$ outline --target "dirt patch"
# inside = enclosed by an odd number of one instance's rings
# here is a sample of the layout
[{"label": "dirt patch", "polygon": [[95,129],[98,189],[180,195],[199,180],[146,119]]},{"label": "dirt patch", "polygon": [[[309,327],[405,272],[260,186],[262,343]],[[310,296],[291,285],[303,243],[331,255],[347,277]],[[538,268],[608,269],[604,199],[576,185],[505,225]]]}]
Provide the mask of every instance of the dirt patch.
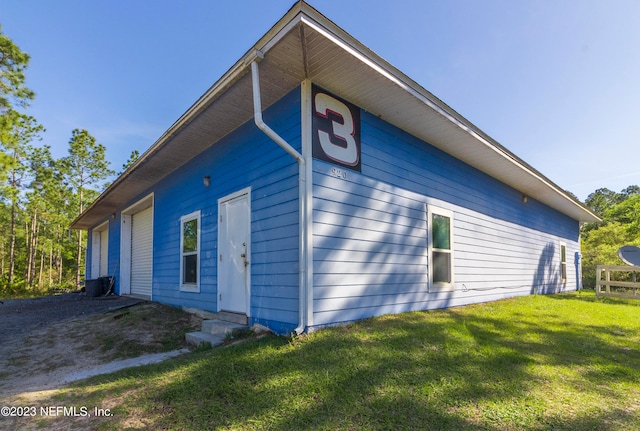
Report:
[{"label": "dirt patch", "polygon": [[67,376],[80,370],[96,367],[115,360],[137,357],[145,354],[170,351],[186,347],[184,340],[184,333],[200,328],[202,320],[181,310],[159,304],[127,298],[101,301],[84,297],[80,294],[68,294],[68,297],[9,301],[0,305],[0,393],[1,405],[16,405],[15,401],[35,401],[46,391],[60,388],[65,384]]},{"label": "dirt patch", "polygon": [[87,297],[83,292],[77,292],[26,299],[4,300],[0,306],[0,340],[5,341],[21,337],[33,330],[39,328],[45,328],[53,324],[69,320],[80,318],[139,303],[144,301],[136,298],[117,296],[113,295],[108,297],[92,298]]}]

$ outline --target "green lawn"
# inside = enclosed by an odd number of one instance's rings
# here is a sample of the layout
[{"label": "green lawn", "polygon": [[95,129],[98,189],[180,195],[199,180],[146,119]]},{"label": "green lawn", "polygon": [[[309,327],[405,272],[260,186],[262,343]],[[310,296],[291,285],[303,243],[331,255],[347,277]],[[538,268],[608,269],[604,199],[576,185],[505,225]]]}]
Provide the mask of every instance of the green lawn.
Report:
[{"label": "green lawn", "polygon": [[[596,299],[592,292],[574,294],[524,297],[448,310],[384,316],[291,339],[271,336],[227,347],[199,351],[159,365],[137,368],[93,379],[59,393],[50,404],[96,407],[111,409],[112,417],[77,421],[79,429],[129,429],[338,430],[640,430],[640,302]],[[40,425],[45,427],[53,424],[41,418]]]}]

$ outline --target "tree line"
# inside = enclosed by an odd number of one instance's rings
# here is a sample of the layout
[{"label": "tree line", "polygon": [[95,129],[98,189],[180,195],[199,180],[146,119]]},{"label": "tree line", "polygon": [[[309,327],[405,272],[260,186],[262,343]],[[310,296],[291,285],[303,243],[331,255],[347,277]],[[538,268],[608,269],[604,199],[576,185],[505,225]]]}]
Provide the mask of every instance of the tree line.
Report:
[{"label": "tree line", "polygon": [[631,245],[640,246],[640,186],[632,185],[619,192],[615,192],[606,188],[602,188],[589,195],[585,201],[585,205],[601,218],[602,222],[585,224],[581,230],[581,242],[583,274],[583,286],[587,288],[595,288],[596,265],[624,265],[617,253],[618,249],[624,245]]},{"label": "tree line", "polygon": [[[43,293],[53,288],[78,287],[83,276],[86,239],[82,231],[71,231],[69,227],[73,220],[93,201],[106,186],[105,179],[114,174],[105,156],[105,149],[86,129],[76,129],[72,131],[66,156],[56,159],[52,156],[50,146],[39,144],[46,129],[34,118],[26,113],[35,93],[25,85],[25,74],[30,58],[10,38],[3,34],[0,27],[0,297]],[[583,274],[583,287],[594,287],[596,266],[600,264],[622,264],[616,253],[621,245],[640,245],[640,187],[634,184],[617,193],[602,187],[588,196],[584,204],[602,218],[602,222],[588,224],[582,227],[581,234]],[[135,150],[123,169],[131,165],[139,155]]]},{"label": "tree line", "polygon": [[53,287],[72,287],[78,285],[83,275],[86,239],[81,231],[69,231],[70,224],[99,193],[108,177],[114,173],[105,157],[105,149],[87,130],[77,129],[72,131],[66,156],[56,159],[52,156],[50,145],[38,145],[46,128],[26,112],[36,94],[25,85],[25,71],[31,58],[3,33],[0,27],[0,231],[0,296],[7,296],[42,293]]}]

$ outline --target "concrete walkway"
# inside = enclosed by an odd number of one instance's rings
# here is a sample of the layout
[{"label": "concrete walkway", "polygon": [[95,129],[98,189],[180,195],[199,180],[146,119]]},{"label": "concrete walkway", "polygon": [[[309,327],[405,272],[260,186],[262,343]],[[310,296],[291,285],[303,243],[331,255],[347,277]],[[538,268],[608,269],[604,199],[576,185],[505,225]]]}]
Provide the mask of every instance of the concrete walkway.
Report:
[{"label": "concrete walkway", "polygon": [[97,367],[68,374],[63,377],[62,384],[66,384],[75,381],[84,379],[98,375],[107,374],[127,368],[158,363],[170,358],[186,353],[191,351],[187,349],[181,349],[172,351],[146,355],[138,357],[115,361]]}]

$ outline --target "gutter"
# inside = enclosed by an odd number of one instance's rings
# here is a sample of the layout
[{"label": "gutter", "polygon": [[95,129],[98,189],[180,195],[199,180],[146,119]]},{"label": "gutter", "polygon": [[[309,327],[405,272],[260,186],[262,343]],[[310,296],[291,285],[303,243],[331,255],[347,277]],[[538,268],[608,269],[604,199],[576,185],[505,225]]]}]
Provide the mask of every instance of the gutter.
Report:
[{"label": "gutter", "polygon": [[298,335],[304,332],[308,323],[307,300],[308,296],[307,267],[307,246],[308,242],[307,231],[308,222],[307,211],[306,163],[303,155],[301,154],[265,123],[262,116],[262,112],[258,62],[263,59],[263,54],[260,50],[255,50],[245,63],[250,63],[252,77],[252,81],[254,112],[254,121],[257,127],[297,161],[299,169],[299,176],[298,180],[299,190],[299,323],[293,332]]}]

